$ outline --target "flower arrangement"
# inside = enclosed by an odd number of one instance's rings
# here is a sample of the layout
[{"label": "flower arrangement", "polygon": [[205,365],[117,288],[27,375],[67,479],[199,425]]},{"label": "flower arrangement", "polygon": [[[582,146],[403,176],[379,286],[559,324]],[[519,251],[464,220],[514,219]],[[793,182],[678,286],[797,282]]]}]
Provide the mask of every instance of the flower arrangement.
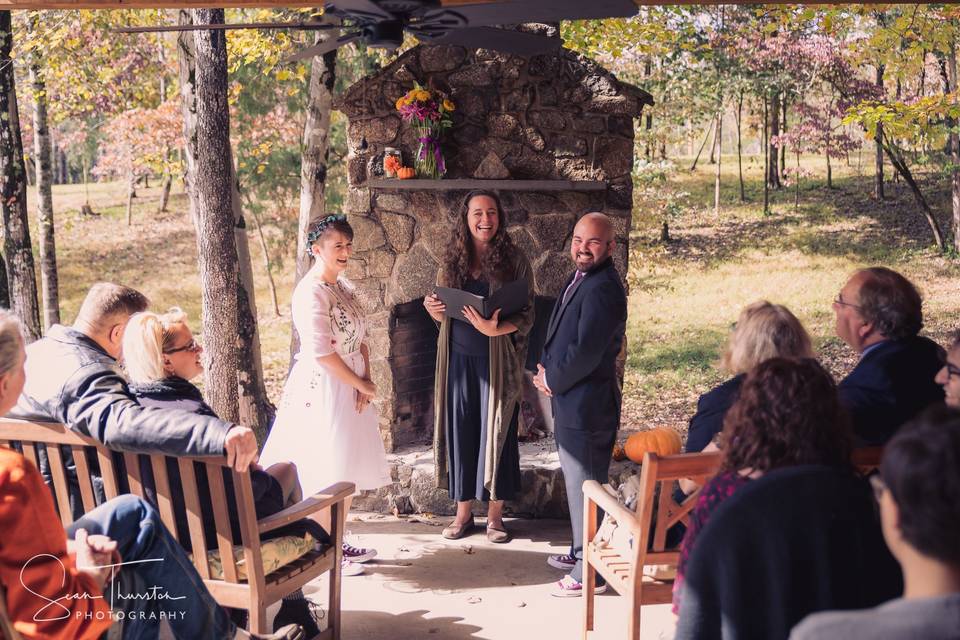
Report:
[{"label": "flower arrangement", "polygon": [[444,131],[452,126],[452,113],[456,108],[454,102],[436,91],[432,93],[415,82],[413,88],[396,101],[396,108],[403,119],[411,124],[418,133],[419,147],[415,160],[419,174],[432,178],[438,178],[444,175],[446,171],[445,163],[440,146],[440,139]]}]

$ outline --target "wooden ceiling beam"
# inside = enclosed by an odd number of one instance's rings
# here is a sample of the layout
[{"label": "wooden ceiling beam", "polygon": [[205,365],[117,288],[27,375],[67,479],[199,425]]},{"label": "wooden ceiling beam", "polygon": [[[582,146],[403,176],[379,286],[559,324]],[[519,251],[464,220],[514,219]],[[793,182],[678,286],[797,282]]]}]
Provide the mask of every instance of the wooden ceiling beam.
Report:
[{"label": "wooden ceiling beam", "polygon": [[[132,9],[165,8],[177,9],[186,8],[269,8],[292,7],[313,7],[322,6],[324,0],[0,0],[0,10],[86,9]],[[714,0],[671,0],[667,2],[658,2],[654,0],[633,0],[638,6],[653,5],[720,4],[755,4],[755,2],[746,2]],[[479,4],[491,0],[441,0],[441,5],[454,6],[460,4]],[[772,0],[772,4],[787,4],[790,0]],[[865,4],[882,4],[884,0],[868,0]],[[818,4],[846,4],[841,2],[815,3]],[[922,2],[908,2],[904,4],[922,4]]]}]

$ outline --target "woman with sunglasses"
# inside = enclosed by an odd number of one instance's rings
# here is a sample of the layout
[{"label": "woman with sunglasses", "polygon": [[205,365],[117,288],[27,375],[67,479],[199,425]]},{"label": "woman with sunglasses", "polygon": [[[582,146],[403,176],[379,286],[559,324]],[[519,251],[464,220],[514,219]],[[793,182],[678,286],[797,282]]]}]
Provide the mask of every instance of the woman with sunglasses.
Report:
[{"label": "woman with sunglasses", "polygon": [[[187,315],[180,309],[175,307],[162,314],[143,312],[132,315],[125,329],[122,348],[123,362],[130,382],[129,388],[140,404],[147,407],[188,411],[202,415],[215,416],[213,409],[204,401],[201,391],[191,381],[203,374],[202,348],[195,339],[187,323]],[[250,474],[257,517],[263,519],[303,499],[296,468],[291,462],[277,462],[265,470],[251,466]],[[310,604],[299,590],[284,599],[275,627],[292,621],[303,626],[309,638],[319,632]],[[196,468],[199,497],[206,520],[204,528],[208,535],[207,548],[215,548],[216,541],[212,534],[216,530],[205,468],[198,464]],[[184,505],[176,497],[182,496],[178,466],[175,458],[167,458],[167,466],[172,495],[175,499],[174,510],[179,530],[188,530]],[[280,530],[277,535],[301,535],[307,531],[319,542],[329,542],[329,537],[320,525],[311,520],[302,520]],[[153,474],[148,458],[142,457],[140,466],[147,497],[155,502]],[[231,476],[225,472],[224,481],[228,496],[233,493]],[[231,509],[230,517],[236,532],[239,524],[238,515]],[[228,505],[236,502],[228,498]]]}]

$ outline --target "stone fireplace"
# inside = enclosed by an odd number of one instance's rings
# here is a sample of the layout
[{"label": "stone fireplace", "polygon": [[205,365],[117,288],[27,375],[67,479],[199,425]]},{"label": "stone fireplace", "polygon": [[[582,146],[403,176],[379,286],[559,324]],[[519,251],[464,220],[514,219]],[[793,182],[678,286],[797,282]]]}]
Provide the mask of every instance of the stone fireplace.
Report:
[{"label": "stone fireplace", "polygon": [[[449,225],[467,191],[482,187],[500,194],[514,243],[527,254],[534,268],[538,298],[555,299],[572,267],[567,251],[575,219],[587,211],[603,211],[615,220],[618,246],[614,258],[622,277],[626,273],[632,201],[631,173],[634,149],[634,120],[652,100],[646,92],[620,81],[593,61],[562,48],[555,53],[527,58],[450,46],[419,46],[401,55],[393,63],[355,84],[336,100],[335,107],[348,117],[348,194],[344,208],[355,231],[354,260],[347,275],[358,285],[369,313],[372,374],[379,389],[380,430],[389,451],[432,438],[433,371],[437,331],[421,305],[423,296],[432,290],[443,251],[450,236]],[[396,113],[393,103],[416,82],[448,93],[457,104],[453,125],[442,143],[449,171],[443,180],[388,180],[377,174],[385,147],[399,148],[408,167],[417,151],[417,135]]]}]

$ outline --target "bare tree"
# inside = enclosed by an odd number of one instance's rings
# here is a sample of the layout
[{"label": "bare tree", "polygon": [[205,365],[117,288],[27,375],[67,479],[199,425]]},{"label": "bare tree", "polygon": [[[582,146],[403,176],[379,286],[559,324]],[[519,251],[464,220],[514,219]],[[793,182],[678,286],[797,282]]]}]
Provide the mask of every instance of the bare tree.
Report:
[{"label": "bare tree", "polygon": [[[307,116],[304,129],[301,168],[301,188],[297,238],[296,281],[297,283],[310,268],[310,260],[307,254],[306,236],[311,224],[325,213],[325,193],[332,99],[335,80],[337,49],[322,56],[315,56],[312,61],[309,85],[309,97],[307,107]],[[293,327],[291,337],[291,357],[299,348],[299,337]],[[329,36],[322,31],[315,38],[315,43],[321,42]]]},{"label": "bare tree", "polygon": [[28,342],[38,339],[41,335],[35,271],[27,212],[27,182],[17,104],[13,65],[11,60],[12,34],[11,15],[9,11],[0,11],[0,210],[2,214],[4,235],[3,254],[8,281],[11,310],[22,320]]},{"label": "bare tree", "polygon": [[[48,98],[42,70],[42,54],[39,48],[32,51],[30,57],[29,72],[33,93],[33,110],[34,146],[37,194],[37,216],[39,243],[42,297],[43,309],[43,325],[45,329],[60,322],[58,274],[56,254],[54,217],[52,194],[52,146],[48,120]],[[39,27],[39,15],[34,11],[29,18],[32,31]]]}]

